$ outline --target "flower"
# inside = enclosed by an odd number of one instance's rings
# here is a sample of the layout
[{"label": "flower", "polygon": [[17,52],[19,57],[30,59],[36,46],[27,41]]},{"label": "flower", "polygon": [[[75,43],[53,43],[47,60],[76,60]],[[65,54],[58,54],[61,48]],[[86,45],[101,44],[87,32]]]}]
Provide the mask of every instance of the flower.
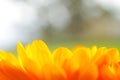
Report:
[{"label": "flower", "polygon": [[18,57],[17,58],[11,53],[0,51],[0,80],[120,80],[120,62],[119,53],[117,49],[115,48],[109,48],[109,49],[105,47],[98,48],[95,46],[91,47],[93,48],[89,48],[82,46],[77,46],[70,50],[64,47],[60,47],[54,50],[52,54],[49,49],[45,43],[43,41],[39,40],[36,40],[31,43],[33,44],[28,44],[27,46],[23,47],[23,45],[19,42],[17,46]]}]

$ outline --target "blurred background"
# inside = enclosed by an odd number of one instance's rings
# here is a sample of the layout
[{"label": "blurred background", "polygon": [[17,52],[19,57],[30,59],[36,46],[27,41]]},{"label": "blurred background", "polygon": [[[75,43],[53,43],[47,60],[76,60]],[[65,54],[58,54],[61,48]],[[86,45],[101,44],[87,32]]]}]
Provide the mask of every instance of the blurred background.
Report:
[{"label": "blurred background", "polygon": [[47,43],[51,50],[55,49],[56,47],[63,46],[70,48],[74,47],[76,45],[82,45],[90,47],[90,46],[97,45],[98,47],[103,46],[112,47],[116,47],[120,49],[120,41],[119,43],[120,37],[120,0],[0,0],[0,49],[2,49],[8,51],[14,51],[17,43],[19,41],[23,43],[25,46],[27,43],[31,43],[34,40],[39,39],[43,40]]}]

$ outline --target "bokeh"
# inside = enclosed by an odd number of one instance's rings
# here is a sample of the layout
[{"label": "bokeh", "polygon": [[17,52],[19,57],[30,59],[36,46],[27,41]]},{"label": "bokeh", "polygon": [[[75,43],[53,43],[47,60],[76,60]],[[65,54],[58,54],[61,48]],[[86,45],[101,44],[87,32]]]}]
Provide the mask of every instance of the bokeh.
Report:
[{"label": "bokeh", "polygon": [[116,47],[120,49],[120,42],[119,44],[120,36],[120,1],[118,0],[0,0],[0,49],[6,50],[9,51],[14,51],[17,43],[19,41],[23,43],[25,45],[28,43],[32,42],[34,40],[39,39],[43,40],[47,43],[51,50],[52,50],[59,46],[64,46],[70,48],[74,47],[76,45],[92,46],[94,45],[101,46]]}]

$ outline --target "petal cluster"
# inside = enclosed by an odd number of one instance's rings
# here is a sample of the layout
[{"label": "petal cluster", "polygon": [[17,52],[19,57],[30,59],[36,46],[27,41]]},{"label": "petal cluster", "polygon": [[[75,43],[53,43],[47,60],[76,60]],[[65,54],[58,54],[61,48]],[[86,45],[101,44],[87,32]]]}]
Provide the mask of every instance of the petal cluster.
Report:
[{"label": "petal cluster", "polygon": [[120,80],[120,64],[119,51],[115,48],[109,48],[109,49],[105,47],[98,48],[95,46],[89,48],[82,46],[77,46],[70,50],[69,49],[64,47],[60,47],[51,52],[50,51],[46,44],[41,40],[36,40],[26,46],[25,47],[19,42],[17,46],[17,50],[18,56],[16,57],[11,53],[0,51],[0,80]]}]

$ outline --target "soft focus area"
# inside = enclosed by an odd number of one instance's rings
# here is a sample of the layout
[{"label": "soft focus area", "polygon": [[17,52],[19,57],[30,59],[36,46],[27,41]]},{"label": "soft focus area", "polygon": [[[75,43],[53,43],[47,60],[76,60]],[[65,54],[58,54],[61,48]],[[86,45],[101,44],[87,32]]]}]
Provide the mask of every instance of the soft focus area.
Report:
[{"label": "soft focus area", "polygon": [[118,0],[0,0],[0,49],[10,51],[15,51],[15,47],[18,42],[19,41],[26,45],[28,43],[32,42],[32,41],[37,39],[44,40],[48,45],[51,50],[55,49],[59,46],[64,46],[70,48],[70,49],[76,45],[92,46],[96,45],[98,46],[117,47],[120,51],[120,41],[119,43],[120,37],[120,1]]}]

